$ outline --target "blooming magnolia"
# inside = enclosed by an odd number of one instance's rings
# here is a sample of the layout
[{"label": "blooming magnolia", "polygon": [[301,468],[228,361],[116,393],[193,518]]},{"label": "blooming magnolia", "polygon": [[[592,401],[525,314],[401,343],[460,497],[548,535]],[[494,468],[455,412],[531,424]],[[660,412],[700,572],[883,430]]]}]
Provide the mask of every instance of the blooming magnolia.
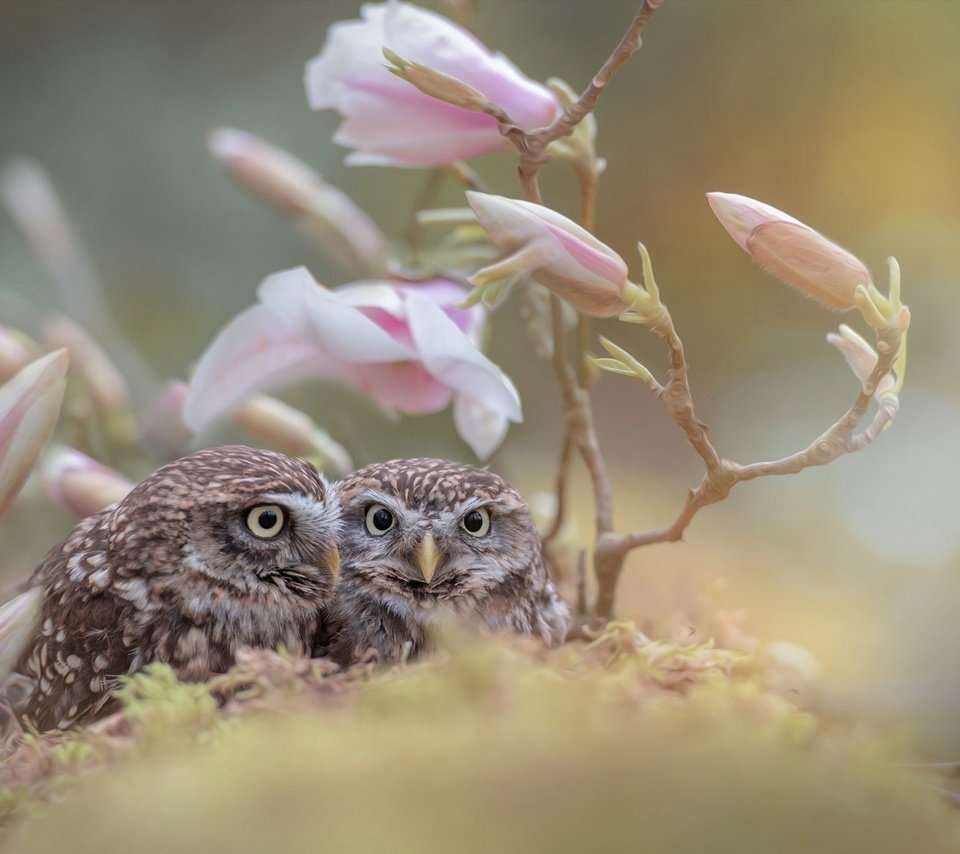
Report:
[{"label": "blooming magnolia", "polygon": [[241,313],[220,333],[198,362],[184,406],[183,419],[196,432],[235,408],[255,392],[310,378],[326,378],[355,388],[386,409],[408,414],[423,414],[441,411],[455,399],[459,401],[457,425],[463,438],[481,458],[489,455],[504,437],[508,421],[521,421],[520,398],[511,380],[476,348],[482,320],[482,309],[458,309],[465,295],[461,287],[441,279],[412,285],[376,281],[358,282],[331,292],[318,284],[304,267],[268,276],[258,290],[259,304]]},{"label": "blooming magnolia", "polygon": [[505,56],[494,54],[468,32],[443,17],[400,0],[362,6],[362,20],[339,21],[329,29],[326,43],[320,53],[307,64],[304,80],[311,109],[335,109],[344,119],[333,140],[355,151],[347,157],[347,163],[421,167],[442,165],[506,148],[496,120],[487,113],[472,111],[432,97],[386,69],[383,52],[385,48],[409,63],[425,66],[462,82],[504,109],[519,127],[529,130],[553,123],[562,110],[552,92],[524,76]]},{"label": "blooming magnolia", "polygon": [[287,152],[250,133],[231,128],[218,128],[208,136],[208,149],[238,184],[253,196],[296,218],[307,232],[315,236],[330,255],[345,267],[358,272],[378,270],[383,267],[386,250],[386,239],[371,218],[344,193],[327,183],[311,168]]},{"label": "blooming magnolia", "polygon": [[522,275],[529,275],[582,312],[596,317],[609,317],[621,314],[630,306],[636,286],[629,282],[627,265],[619,255],[580,226],[555,211],[538,204],[468,190],[468,201],[493,243],[504,252],[513,254],[503,260],[477,272],[470,281],[481,287],[514,281]]},{"label": "blooming magnolia", "polygon": [[731,236],[757,263],[820,304],[837,311],[845,311],[858,306],[856,297],[858,288],[872,285],[870,273],[862,262],[850,253],[805,224],[769,205],[740,195],[714,192],[707,194],[708,202],[721,223]]},{"label": "blooming magnolia", "polygon": [[67,446],[54,446],[46,456],[41,469],[41,484],[48,497],[55,503],[79,518],[85,518],[116,502],[122,500],[133,487],[133,483],[115,471],[83,453]]},{"label": "blooming magnolia", "polygon": [[61,349],[35,360],[0,388],[0,513],[5,512],[13,502],[56,426],[66,385],[66,375],[69,363],[67,352]]}]

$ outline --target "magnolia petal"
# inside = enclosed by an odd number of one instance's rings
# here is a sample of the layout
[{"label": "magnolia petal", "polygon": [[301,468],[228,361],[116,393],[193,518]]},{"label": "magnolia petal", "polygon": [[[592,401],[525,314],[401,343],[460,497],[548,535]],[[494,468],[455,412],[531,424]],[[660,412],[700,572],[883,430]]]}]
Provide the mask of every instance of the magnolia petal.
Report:
[{"label": "magnolia petal", "polygon": [[201,357],[191,380],[190,389],[183,406],[183,421],[193,432],[199,432],[230,411],[255,392],[293,383],[312,376],[342,374],[342,369],[315,346],[290,330],[268,306],[257,305],[239,314],[221,331]]},{"label": "magnolia petal", "polygon": [[264,306],[269,308],[285,327],[330,359],[358,364],[380,362],[406,361],[414,357],[413,353],[355,307],[343,301],[336,292],[329,291],[319,285],[303,266],[268,276],[259,287],[258,294]]},{"label": "magnolia petal", "polygon": [[43,598],[42,588],[37,587],[22,593],[0,608],[0,684],[9,676],[31,644],[41,617]]},{"label": "magnolia petal", "polygon": [[505,415],[486,406],[478,400],[466,394],[459,394],[455,399],[453,407],[454,422],[458,433],[480,460],[485,461],[503,443],[509,428],[509,421]]},{"label": "magnolia petal", "polygon": [[66,377],[69,361],[67,351],[61,349],[35,360],[0,388],[0,513],[5,512],[13,502],[52,434],[57,422],[66,386]]},{"label": "magnolia petal", "polygon": [[514,423],[522,420],[520,400],[516,387],[501,369],[480,352],[454,322],[430,299],[415,293],[408,293],[407,298],[408,320],[412,337],[419,357],[427,371],[450,388],[472,397],[493,411],[501,413]]}]

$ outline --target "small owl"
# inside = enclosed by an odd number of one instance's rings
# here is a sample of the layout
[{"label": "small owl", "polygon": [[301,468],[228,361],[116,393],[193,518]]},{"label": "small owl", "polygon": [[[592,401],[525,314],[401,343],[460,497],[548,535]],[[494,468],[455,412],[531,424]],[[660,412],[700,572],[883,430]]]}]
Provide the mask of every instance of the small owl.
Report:
[{"label": "small owl", "polygon": [[339,571],[337,498],[313,465],[275,453],[238,446],[207,449],[163,466],[132,490],[125,499],[82,521],[64,542],[52,549],[35,571],[30,584],[43,590],[43,607],[36,630],[2,692],[16,713],[25,715],[41,729],[64,728],[108,712],[118,676],[135,672],[151,661],[167,662],[184,680],[200,680],[229,668],[240,645],[273,649],[282,643],[293,653],[308,654]]},{"label": "small owl", "polygon": [[569,609],[549,579],[538,536],[528,506],[519,493],[496,474],[473,467],[435,459],[397,460],[365,467],[335,485],[343,512],[341,542],[344,564],[337,595],[328,612],[327,635],[320,644],[342,666],[370,658],[383,662],[399,660],[406,652],[415,655],[425,648],[429,626],[451,617],[471,619],[493,628],[504,628],[537,637],[552,645],[562,642],[570,625]]}]

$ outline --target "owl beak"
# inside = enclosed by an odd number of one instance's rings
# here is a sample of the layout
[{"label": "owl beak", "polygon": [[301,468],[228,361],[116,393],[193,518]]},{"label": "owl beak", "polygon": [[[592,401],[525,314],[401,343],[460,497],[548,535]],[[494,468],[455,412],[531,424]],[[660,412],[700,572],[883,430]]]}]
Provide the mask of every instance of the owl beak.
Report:
[{"label": "owl beak", "polygon": [[428,532],[424,537],[420,544],[417,554],[418,563],[424,580],[429,583],[434,575],[441,556],[438,548],[432,534]]},{"label": "owl beak", "polygon": [[337,545],[333,543],[327,557],[327,567],[334,581],[336,581],[340,573],[341,566],[340,554]]}]

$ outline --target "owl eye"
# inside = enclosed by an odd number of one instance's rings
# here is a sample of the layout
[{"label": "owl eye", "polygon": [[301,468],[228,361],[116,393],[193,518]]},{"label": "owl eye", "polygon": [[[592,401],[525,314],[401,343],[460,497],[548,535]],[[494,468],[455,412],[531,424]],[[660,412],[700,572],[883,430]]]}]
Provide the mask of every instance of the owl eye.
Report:
[{"label": "owl eye", "polygon": [[369,507],[366,513],[365,522],[367,531],[374,536],[382,536],[388,532],[397,523],[393,513],[382,504],[374,504]]},{"label": "owl eye", "polygon": [[474,537],[479,538],[485,536],[488,532],[490,528],[490,519],[489,512],[484,509],[471,510],[466,514],[461,521],[461,525],[465,531]]},{"label": "owl eye", "polygon": [[268,505],[259,505],[249,510],[246,515],[245,522],[247,529],[255,536],[262,539],[272,539],[279,535],[285,526],[286,516],[284,509],[277,505],[272,504]]}]

